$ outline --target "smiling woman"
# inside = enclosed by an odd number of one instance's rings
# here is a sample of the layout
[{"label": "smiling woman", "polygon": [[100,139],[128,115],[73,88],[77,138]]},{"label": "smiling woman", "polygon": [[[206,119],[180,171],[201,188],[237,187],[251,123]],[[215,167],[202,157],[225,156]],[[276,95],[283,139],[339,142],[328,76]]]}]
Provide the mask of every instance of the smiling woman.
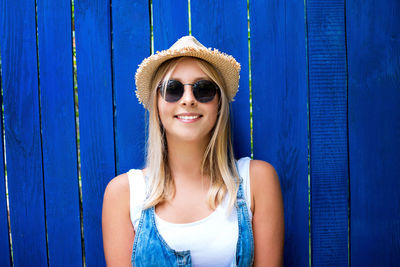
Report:
[{"label": "smiling woman", "polygon": [[284,233],[282,196],[276,171],[269,163],[248,158],[234,159],[229,120],[229,103],[237,93],[240,66],[233,57],[212,49],[207,49],[192,36],[186,36],[177,41],[171,48],[146,58],[139,67],[136,74],[137,98],[149,111],[149,129],[146,168],[142,170],[132,170],[113,179],[106,188],[103,205],[103,235],[105,256],[108,266],[249,266],[253,265],[272,266],[282,266],[283,239]]}]

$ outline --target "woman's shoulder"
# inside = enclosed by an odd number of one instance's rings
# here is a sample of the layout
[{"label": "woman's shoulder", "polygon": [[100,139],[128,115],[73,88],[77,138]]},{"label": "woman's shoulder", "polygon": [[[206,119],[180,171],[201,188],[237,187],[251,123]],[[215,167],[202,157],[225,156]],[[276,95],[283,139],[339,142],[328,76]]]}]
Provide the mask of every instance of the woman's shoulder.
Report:
[{"label": "woman's shoulder", "polygon": [[282,195],[279,178],[277,173],[273,165],[265,161],[261,160],[251,160],[250,165],[250,169],[251,185],[252,189],[253,187],[252,194],[256,203],[258,198],[260,202],[274,204],[274,203],[280,206],[282,201]]},{"label": "woman's shoulder", "polygon": [[253,230],[255,243],[257,244],[255,255],[256,255],[255,264],[281,266],[281,261],[284,242],[284,210],[282,194],[278,175],[273,165],[265,161],[259,160],[252,160],[250,164],[251,181],[253,190],[254,204]]},{"label": "woman's shoulder", "polygon": [[276,171],[272,164],[266,161],[253,159],[253,160],[250,161],[250,169],[253,173],[260,174],[276,174]]},{"label": "woman's shoulder", "polygon": [[[273,165],[268,162],[261,160],[251,160],[250,163],[250,175],[252,184],[255,184],[255,186],[272,186],[276,187],[277,182],[279,186],[279,180],[278,175]],[[258,187],[254,187],[252,188],[256,188]]]},{"label": "woman's shoulder", "polygon": [[126,173],[119,175],[114,178],[110,180],[105,189],[103,198],[102,209],[102,216],[103,228],[106,225],[113,225],[115,222],[115,220],[123,220],[129,216],[129,205],[130,193],[129,186],[128,177]]},{"label": "woman's shoulder", "polygon": [[106,187],[104,194],[104,201],[121,202],[126,200],[126,198],[129,198],[129,184],[128,173],[124,173],[115,177],[111,180],[109,182]]},{"label": "woman's shoulder", "polygon": [[121,174],[117,176],[110,180],[107,186],[107,188],[111,188],[113,190],[119,190],[123,189],[129,184],[128,177],[128,172]]},{"label": "woman's shoulder", "polygon": [[248,171],[251,178],[251,180],[255,180],[258,182],[263,182],[263,180],[276,180],[278,177],[277,173],[273,165],[265,161],[261,160],[252,159],[249,157],[243,157],[237,160],[239,170],[244,170]]},{"label": "woman's shoulder", "polygon": [[114,194],[121,194],[126,195],[126,193],[129,197],[130,190],[130,186],[132,186],[132,184],[136,184],[141,182],[144,170],[138,169],[132,169],[127,172],[119,175],[113,178],[108,184],[106,188],[105,193]]}]

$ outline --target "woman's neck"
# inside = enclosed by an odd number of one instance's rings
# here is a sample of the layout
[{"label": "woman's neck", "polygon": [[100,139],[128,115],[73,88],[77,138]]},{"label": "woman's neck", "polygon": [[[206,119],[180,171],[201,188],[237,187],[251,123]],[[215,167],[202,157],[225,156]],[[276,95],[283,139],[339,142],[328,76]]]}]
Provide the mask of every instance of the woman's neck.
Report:
[{"label": "woman's neck", "polygon": [[168,140],[168,160],[171,173],[175,180],[181,177],[185,177],[185,179],[197,179],[201,174],[201,165],[206,147],[208,143],[208,140],[205,140],[193,142],[188,142],[172,140]]}]

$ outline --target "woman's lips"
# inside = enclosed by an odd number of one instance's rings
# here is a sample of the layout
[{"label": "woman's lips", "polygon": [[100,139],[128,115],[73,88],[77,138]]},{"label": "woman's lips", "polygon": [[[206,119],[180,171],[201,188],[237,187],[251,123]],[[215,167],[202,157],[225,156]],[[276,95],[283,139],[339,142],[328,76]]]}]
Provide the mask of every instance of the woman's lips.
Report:
[{"label": "woman's lips", "polygon": [[187,123],[195,122],[199,120],[202,116],[203,115],[198,114],[178,114],[180,115],[176,115],[175,118],[177,118],[179,121]]}]

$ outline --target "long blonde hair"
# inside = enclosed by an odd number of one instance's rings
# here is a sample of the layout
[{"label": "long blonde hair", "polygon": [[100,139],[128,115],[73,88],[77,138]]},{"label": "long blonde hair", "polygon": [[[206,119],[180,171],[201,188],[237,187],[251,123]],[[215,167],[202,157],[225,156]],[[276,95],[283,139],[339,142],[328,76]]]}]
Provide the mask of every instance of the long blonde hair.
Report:
[{"label": "long blonde hair", "polygon": [[[231,134],[229,114],[229,102],[225,92],[225,83],[215,68],[207,62],[197,58],[193,58],[198,65],[206,75],[218,85],[220,92],[217,122],[212,130],[210,140],[204,153],[201,165],[201,174],[207,173],[210,178],[210,187],[208,191],[208,204],[210,208],[214,210],[222,201],[226,194],[229,194],[228,211],[232,209],[236,201],[236,196],[239,184],[239,177],[235,162],[231,138]],[[147,171],[147,186],[148,190],[144,208],[152,207],[165,200],[171,199],[175,193],[175,188],[168,162],[168,150],[165,132],[159,118],[157,100],[157,88],[161,81],[167,81],[179,62],[184,58],[180,57],[165,61],[158,69],[152,81],[152,88],[148,110],[149,110],[149,116],[146,163]]]}]

